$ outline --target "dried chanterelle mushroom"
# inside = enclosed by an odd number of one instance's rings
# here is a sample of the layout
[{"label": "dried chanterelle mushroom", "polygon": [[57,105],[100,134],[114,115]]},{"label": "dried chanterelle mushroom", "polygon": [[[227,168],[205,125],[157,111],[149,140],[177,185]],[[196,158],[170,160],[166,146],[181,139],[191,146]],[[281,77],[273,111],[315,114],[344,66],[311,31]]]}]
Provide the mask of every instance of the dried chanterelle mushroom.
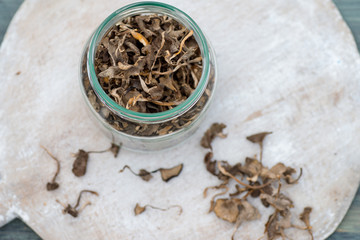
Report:
[{"label": "dried chanterelle mushroom", "polygon": [[[262,164],[263,146],[263,140],[272,132],[262,132],[247,137],[248,140],[260,145],[260,159],[246,157],[245,164],[239,163],[231,165],[226,161],[221,161],[213,160],[213,152],[208,152],[203,159],[207,169],[212,175],[217,176],[222,183],[216,186],[209,187],[204,190],[204,198],[208,189],[224,189],[219,193],[215,194],[211,199],[210,212],[214,212],[218,218],[235,224],[235,229],[232,235],[233,239],[237,229],[244,221],[248,221],[255,220],[260,218],[260,211],[250,203],[249,196],[260,199],[263,205],[274,209],[274,213],[270,215],[268,221],[265,226],[265,231],[266,235],[269,240],[280,238],[286,239],[285,230],[289,228],[296,228],[308,231],[313,240],[312,229],[310,222],[310,216],[311,208],[307,206],[299,218],[305,223],[305,227],[294,225],[291,221],[291,210],[294,206],[293,201],[280,190],[283,184],[296,184],[302,175],[302,168],[297,178],[292,177],[296,170],[281,163],[277,163],[273,167],[269,168]],[[223,137],[222,130],[226,125],[217,123],[211,126],[205,133],[201,141],[201,145],[205,148],[211,148],[211,143],[215,136],[219,135]],[[234,180],[238,184],[235,185],[236,191],[232,193],[226,198],[216,198],[228,194],[230,180]]]},{"label": "dried chanterelle mushroom", "polygon": [[162,180],[166,182],[167,182],[173,178],[178,176],[181,172],[183,168],[183,164],[180,164],[176,166],[171,168],[165,169],[167,168],[161,168],[155,171],[160,171]]},{"label": "dried chanterelle mushroom", "polygon": [[264,139],[267,135],[273,133],[271,132],[260,132],[262,133],[258,133],[247,137],[247,141],[248,140],[254,143],[258,143],[260,147],[260,162],[262,162],[263,146],[263,141]]},{"label": "dried chanterelle mushroom", "polygon": [[[189,98],[199,84],[202,76],[203,64],[200,47],[195,39],[195,33],[167,15],[148,14],[134,16],[126,18],[111,27],[105,34],[97,46],[94,58],[95,71],[100,84],[106,94],[122,107],[138,112],[149,113],[157,113],[172,109]],[[161,136],[175,132],[191,125],[198,117],[208,103],[213,91],[215,80],[215,71],[211,68],[205,91],[193,106],[184,113],[171,120],[160,123],[149,124],[135,122],[124,118],[111,111],[96,94],[90,83],[87,66],[87,55],[84,54],[82,64],[82,74],[83,86],[90,104],[100,117],[115,130],[134,136]]]},{"label": "dried chanterelle mushroom", "polygon": [[149,181],[152,177],[151,172],[148,171],[144,169],[140,169],[139,172],[140,173],[136,173],[127,165],[126,165],[118,172],[121,173],[126,169],[129,169],[133,174],[140,177],[145,181]]},{"label": "dried chanterelle mushroom", "polygon": [[82,190],[79,194],[76,204],[73,206],[72,206],[69,204],[64,204],[57,200],[56,201],[64,207],[63,212],[63,214],[68,214],[72,216],[73,217],[78,217],[78,214],[87,206],[91,204],[91,202],[87,202],[82,206],[79,208],[78,208],[80,204],[81,197],[83,193],[88,193],[93,194],[97,196],[99,196],[99,194],[97,192],[89,190]]},{"label": "dried chanterelle mushroom", "polygon": [[135,216],[136,216],[144,212],[148,206],[149,207],[157,210],[164,211],[166,211],[172,208],[178,208],[179,210],[179,215],[181,215],[182,211],[182,207],[179,205],[173,205],[166,208],[161,208],[150,205],[141,206],[139,203],[137,203],[134,209]]},{"label": "dried chanterelle mushroom", "polygon": [[205,148],[209,148],[212,149],[212,148],[211,144],[215,137],[226,138],[227,135],[222,132],[225,127],[226,129],[226,125],[222,123],[213,123],[210,128],[206,131],[201,140],[201,146]]},{"label": "dried chanterelle mushroom", "polygon": [[304,212],[300,214],[300,220],[304,222],[306,226],[306,228],[311,236],[311,239],[313,240],[312,228],[310,224],[310,214],[312,210],[312,208],[310,207],[305,207],[303,211]]},{"label": "dried chanterelle mushroom", "polygon": [[125,169],[129,169],[133,174],[140,177],[145,181],[149,181],[152,177],[152,175],[150,174],[160,171],[161,177],[163,181],[167,182],[173,178],[178,176],[181,172],[183,168],[183,164],[179,164],[171,168],[161,168],[151,171],[150,172],[144,169],[140,169],[139,172],[140,173],[136,173],[127,165],[126,165],[119,171],[120,173],[124,171]]},{"label": "dried chanterelle mushroom", "polygon": [[100,153],[109,152],[113,153],[115,158],[117,157],[122,145],[121,143],[118,145],[113,142],[112,142],[110,147],[107,149],[100,151],[86,151],[81,149],[80,148],[76,154],[73,154],[75,158],[73,165],[72,172],[73,172],[75,176],[80,177],[85,175],[87,167],[88,157],[89,159],[89,154],[94,153]]},{"label": "dried chanterelle mushroom", "polygon": [[159,112],[171,109],[187,99],[197,86],[201,77],[202,69],[202,59],[199,47],[193,35],[193,31],[188,29],[177,21],[165,15],[150,14],[152,15],[139,15],[126,18],[111,28],[99,43],[95,57],[95,68],[100,84],[106,93],[120,105],[134,111],[150,113]]},{"label": "dried chanterelle mushroom", "polygon": [[58,188],[59,186],[59,184],[55,181],[60,171],[60,163],[58,159],[49,151],[46,148],[42,146],[39,146],[44,149],[51,158],[55,160],[57,164],[57,168],[53,178],[52,178],[51,182],[48,182],[46,186],[47,191],[52,191]]}]

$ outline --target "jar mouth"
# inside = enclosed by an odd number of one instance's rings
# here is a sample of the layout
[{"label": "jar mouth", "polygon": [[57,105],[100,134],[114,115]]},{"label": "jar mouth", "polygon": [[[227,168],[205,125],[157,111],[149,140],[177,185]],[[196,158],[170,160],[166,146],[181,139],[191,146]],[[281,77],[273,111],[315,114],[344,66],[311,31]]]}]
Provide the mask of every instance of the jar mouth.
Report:
[{"label": "jar mouth", "polygon": [[[199,27],[192,18],[182,11],[175,7],[167,4],[158,2],[145,1],[127,5],[115,11],[103,21],[94,33],[90,41],[89,49],[87,59],[87,65],[90,83],[100,100],[116,114],[128,120],[149,123],[163,122],[165,120],[170,120],[184,113],[196,104],[205,90],[208,82],[210,71],[210,55],[208,45],[205,36]],[[199,46],[202,59],[202,74],[200,79],[198,85],[190,96],[180,104],[172,109],[156,113],[142,113],[133,111],[125,108],[115,102],[112,98],[107,95],[101,86],[96,75],[94,64],[94,58],[98,43],[99,43],[108,30],[112,26],[122,19],[131,16],[141,14],[149,14],[151,13],[163,14],[171,17],[179,22],[189,29],[194,31],[194,36]]]}]

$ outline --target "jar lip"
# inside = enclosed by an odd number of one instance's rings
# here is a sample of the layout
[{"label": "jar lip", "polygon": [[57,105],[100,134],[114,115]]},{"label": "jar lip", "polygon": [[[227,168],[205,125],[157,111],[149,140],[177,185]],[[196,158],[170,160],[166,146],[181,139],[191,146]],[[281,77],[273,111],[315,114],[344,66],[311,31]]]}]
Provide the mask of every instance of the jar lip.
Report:
[{"label": "jar lip", "polygon": [[[206,87],[209,78],[210,70],[210,57],[208,45],[205,36],[193,19],[184,12],[175,7],[165,3],[149,1],[144,1],[127,5],[117,10],[107,17],[99,26],[94,33],[90,41],[89,49],[87,59],[87,66],[89,70],[89,80],[100,100],[116,114],[129,120],[133,120],[143,122],[159,122],[172,119],[185,112],[189,109],[196,103],[203,93]],[[193,92],[187,99],[177,106],[172,109],[166,111],[155,113],[142,113],[133,111],[125,108],[118,104],[105,93],[99,82],[95,72],[94,62],[94,58],[98,40],[103,37],[103,31],[111,21],[117,17],[118,15],[139,7],[148,7],[159,10],[166,10],[166,12],[170,12],[178,16],[187,23],[194,32],[194,35],[197,39],[202,55],[202,64],[203,68],[201,77],[197,86]],[[146,13],[152,13],[151,12],[144,12]]]}]

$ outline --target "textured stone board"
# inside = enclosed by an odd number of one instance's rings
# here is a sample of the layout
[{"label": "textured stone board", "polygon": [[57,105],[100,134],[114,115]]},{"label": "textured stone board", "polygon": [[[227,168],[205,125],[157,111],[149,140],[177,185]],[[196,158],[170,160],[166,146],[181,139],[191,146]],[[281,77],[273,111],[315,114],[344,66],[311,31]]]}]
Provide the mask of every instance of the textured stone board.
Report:
[{"label": "textured stone board", "polygon": [[[167,1],[188,13],[200,25],[211,41],[217,53],[219,82],[215,100],[200,130],[185,143],[171,150],[158,153],[135,153],[123,150],[117,160],[109,154],[91,157],[87,174],[84,178],[75,178],[71,172],[72,159],[70,154],[80,148],[89,149],[108,147],[108,141],[88,118],[78,85],[78,64],[83,45],[97,25],[114,10],[132,1],[25,1],[12,22],[0,50],[0,73],[2,86],[0,92],[0,222],[5,223],[18,215],[44,239],[211,239],[229,239],[234,226],[216,218],[214,214],[207,214],[210,198],[203,199],[202,191],[205,187],[217,184],[217,180],[205,171],[202,159],[206,151],[199,148],[198,143],[204,130],[214,121],[225,122],[228,126],[229,138],[214,142],[215,158],[236,162],[257,152],[257,148],[245,140],[245,135],[269,129],[275,133],[265,141],[264,163],[270,165],[282,161],[297,168],[303,167],[304,175],[298,186],[283,190],[293,196],[297,214],[307,205],[315,207],[311,217],[315,239],[323,239],[335,230],[348,209],[359,183],[360,151],[358,147],[360,124],[357,118],[360,112],[359,105],[360,60],[352,35],[331,1],[268,1]],[[181,162],[185,165],[182,174],[168,183],[163,183],[159,177],[146,183],[127,172],[120,175],[117,170],[127,163],[135,169],[169,167]],[[76,219],[62,215],[60,206],[54,200],[73,203],[78,193],[83,187],[99,191],[100,197],[89,197],[93,204]],[[261,220],[243,224],[236,236],[237,239],[258,239],[262,234],[263,225],[271,211],[264,208]],[[62,168],[58,180],[62,185],[56,192],[46,192],[45,184],[51,177],[55,167],[53,162],[38,145],[44,144],[61,160]],[[132,211],[136,202],[161,206],[180,204],[185,211],[179,217],[174,209],[166,213],[150,210],[135,218]],[[288,235],[295,239],[307,239],[306,232],[288,231]]]}]

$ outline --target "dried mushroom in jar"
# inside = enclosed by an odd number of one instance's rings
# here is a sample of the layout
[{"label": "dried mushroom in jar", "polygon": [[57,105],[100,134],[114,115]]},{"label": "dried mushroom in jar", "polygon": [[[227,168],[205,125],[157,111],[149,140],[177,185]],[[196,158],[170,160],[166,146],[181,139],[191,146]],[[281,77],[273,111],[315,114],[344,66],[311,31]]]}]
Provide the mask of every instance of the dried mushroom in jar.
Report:
[{"label": "dried mushroom in jar", "polygon": [[[199,46],[195,39],[193,31],[185,27],[177,21],[165,15],[151,14],[153,15],[139,15],[126,18],[109,29],[100,42],[96,50],[94,60],[95,71],[100,84],[105,93],[120,106],[136,112],[145,113],[158,113],[172,109],[187,100],[198,86],[202,76],[203,62]],[[214,86],[215,77],[214,68],[210,71],[206,87],[201,96],[192,107],[176,118],[160,123],[149,123],[145,124],[134,122],[119,116],[108,108],[94,91],[87,73],[86,56],[85,53],[82,68],[83,86],[90,104],[95,111],[110,125],[118,131],[135,136],[160,136],[175,132],[191,125],[198,117],[208,103]]]},{"label": "dried mushroom in jar", "polygon": [[154,113],[169,110],[186,100],[198,85],[202,71],[202,59],[199,47],[193,35],[193,30],[189,30],[177,21],[165,15],[151,14],[153,15],[139,15],[126,18],[115,25],[105,34],[97,48],[94,62],[97,76],[100,84],[106,93],[118,104],[133,111],[147,113]]}]

